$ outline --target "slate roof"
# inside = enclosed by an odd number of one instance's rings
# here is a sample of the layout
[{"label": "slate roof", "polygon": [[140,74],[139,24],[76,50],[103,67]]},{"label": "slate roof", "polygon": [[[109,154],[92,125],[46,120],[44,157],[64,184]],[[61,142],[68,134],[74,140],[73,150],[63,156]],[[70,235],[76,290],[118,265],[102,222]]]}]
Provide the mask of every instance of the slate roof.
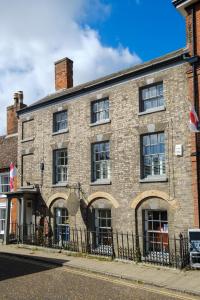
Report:
[{"label": "slate roof", "polygon": [[50,104],[55,101],[61,99],[66,99],[74,96],[83,94],[87,92],[103,86],[110,85],[113,83],[121,81],[126,79],[131,78],[139,74],[144,73],[155,68],[158,68],[162,66],[174,63],[180,61],[184,62],[183,55],[189,52],[186,47],[181,49],[174,51],[163,56],[152,60],[118,72],[114,73],[86,83],[78,85],[74,87],[60,90],[54,93],[50,94],[28,106],[25,108],[18,111],[18,115],[28,112],[45,105]]},{"label": "slate roof", "polygon": [[13,162],[16,166],[17,164],[17,149],[18,137],[16,136],[0,136],[0,169],[4,169],[9,168],[11,162]]}]

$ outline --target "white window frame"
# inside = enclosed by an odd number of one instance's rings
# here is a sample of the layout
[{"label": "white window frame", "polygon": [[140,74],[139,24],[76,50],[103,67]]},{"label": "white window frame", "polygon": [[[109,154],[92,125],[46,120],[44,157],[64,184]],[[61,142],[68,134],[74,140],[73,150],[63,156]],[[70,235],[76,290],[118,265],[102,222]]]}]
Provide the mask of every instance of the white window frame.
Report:
[{"label": "white window frame", "polygon": [[67,240],[66,239],[66,229],[68,225],[69,214],[67,208],[63,207],[64,208],[56,207],[54,209],[54,213],[55,231],[55,236],[58,242]]},{"label": "white window frame", "polygon": [[[103,141],[105,142],[100,142],[92,144],[92,182],[98,183],[98,182],[102,183],[103,182],[108,182],[110,179],[110,142],[108,141]],[[95,152],[95,147],[98,150],[96,151]],[[98,156],[98,159],[95,157]],[[97,175],[98,173],[99,175],[99,176]]]},{"label": "white window frame", "polygon": [[[142,141],[141,139],[142,149],[142,177],[147,179],[164,177],[166,176],[165,155],[165,136],[164,132],[156,132],[154,133],[153,133],[142,135]],[[155,151],[153,150],[157,148],[158,149],[159,148],[164,150],[163,152],[161,151]],[[153,142],[153,138],[155,138],[156,136],[157,143]],[[148,142],[144,142],[144,139],[149,140],[149,144]],[[148,161],[149,159],[149,164],[148,164],[144,161]],[[149,168],[149,171],[146,171],[147,168]],[[157,171],[156,172],[156,167],[158,167]]]},{"label": "white window frame", "polygon": [[[168,227],[169,223],[168,218],[168,214],[167,210],[145,210],[145,222],[146,242],[146,247],[147,251],[158,252],[159,248],[161,252],[163,247],[163,251],[167,251],[169,244],[169,239],[168,241],[169,236],[168,231]],[[156,213],[160,216],[157,220],[153,216],[151,220],[149,217],[149,216],[151,212],[152,216]],[[165,213],[167,217],[165,220],[161,218],[162,213]],[[154,224],[159,224],[158,228],[154,229]]]},{"label": "white window frame", "polygon": [[160,83],[156,83],[146,86],[142,87],[140,91],[140,112],[144,112],[155,111],[159,109],[157,108],[164,108],[165,103],[164,99],[163,88],[163,82],[158,82]]},{"label": "white window frame", "polygon": [[67,131],[68,127],[68,111],[66,110],[62,110],[64,111],[60,111],[53,114],[53,133],[57,133],[65,131]]},{"label": "white window frame", "polygon": [[[97,208],[99,209],[95,209],[95,221],[96,239],[96,243],[97,245],[104,244],[103,241],[106,240],[107,242],[108,245],[110,240],[111,236],[109,236],[109,232],[111,232],[112,226],[112,214],[111,209],[107,209],[101,208],[103,209]],[[104,219],[106,223],[106,226],[104,226],[103,227],[102,222]],[[104,211],[106,215],[105,217],[102,217],[101,214]],[[110,217],[107,216],[108,215],[108,211],[110,211]],[[110,226],[108,226],[108,222],[110,222]]]},{"label": "white window frame", "polygon": [[91,102],[91,124],[95,124],[109,122],[109,98],[106,98]]},{"label": "white window frame", "polygon": [[[53,160],[54,170],[54,183],[56,184],[60,184],[67,183],[68,179],[68,152],[67,148],[62,148],[64,149],[60,149],[54,150]],[[63,151],[63,153],[67,154],[62,157],[58,155],[62,153]],[[63,164],[59,161],[63,159],[64,161],[64,163]],[[59,178],[59,173],[61,177],[61,179],[59,179]]]},{"label": "white window frame", "polygon": [[[5,205],[3,206],[4,205],[0,206],[0,233],[1,235],[5,233],[5,228],[6,214],[6,206]],[[5,211],[5,218],[2,218],[2,211]]]},{"label": "white window frame", "polygon": [[[5,192],[9,192],[10,190],[10,173],[8,172],[2,172],[4,173],[0,173],[0,194],[4,194]],[[8,177],[8,184],[2,183],[3,179],[3,177],[6,177],[4,176]],[[7,187],[4,191],[3,187]]]}]

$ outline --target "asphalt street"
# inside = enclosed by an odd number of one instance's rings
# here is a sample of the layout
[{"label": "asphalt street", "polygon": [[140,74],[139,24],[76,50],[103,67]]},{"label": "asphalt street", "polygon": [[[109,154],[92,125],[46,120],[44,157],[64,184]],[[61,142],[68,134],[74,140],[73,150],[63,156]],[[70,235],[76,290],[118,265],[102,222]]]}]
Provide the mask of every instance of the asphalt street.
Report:
[{"label": "asphalt street", "polygon": [[99,299],[108,300],[115,299],[156,300],[182,299],[186,300],[198,298],[191,296],[177,293],[148,286],[145,286],[141,283],[135,283],[115,278],[100,275],[87,272],[54,265],[20,258],[11,257],[4,255],[0,255],[0,299],[35,299],[33,300],[42,299],[58,299],[81,300],[85,299],[90,300]]}]

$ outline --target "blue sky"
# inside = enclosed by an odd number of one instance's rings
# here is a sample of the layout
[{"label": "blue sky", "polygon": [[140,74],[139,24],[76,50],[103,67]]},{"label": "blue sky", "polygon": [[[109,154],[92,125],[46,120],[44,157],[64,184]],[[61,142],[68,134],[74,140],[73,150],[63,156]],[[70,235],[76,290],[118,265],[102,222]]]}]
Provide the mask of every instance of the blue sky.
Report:
[{"label": "blue sky", "polygon": [[174,7],[171,0],[115,0],[113,1],[105,0],[101,1],[106,5],[110,5],[110,11],[104,19],[95,21],[94,19],[90,22],[91,26],[96,28],[99,32],[103,44],[112,46],[113,47],[117,47],[120,43],[124,47],[128,47],[131,51],[137,53],[143,61],[146,61],[182,47],[185,47],[186,40],[185,35],[185,20]]},{"label": "blue sky", "polygon": [[54,91],[54,62],[67,56],[74,61],[74,85],[83,83],[157,57],[185,46],[185,20],[176,10],[169,0],[41,0],[28,1],[24,0],[0,0],[0,33],[1,38],[0,51],[0,134],[4,134],[6,130],[6,107],[13,103],[13,93],[20,90],[24,92],[24,103],[30,104]]}]

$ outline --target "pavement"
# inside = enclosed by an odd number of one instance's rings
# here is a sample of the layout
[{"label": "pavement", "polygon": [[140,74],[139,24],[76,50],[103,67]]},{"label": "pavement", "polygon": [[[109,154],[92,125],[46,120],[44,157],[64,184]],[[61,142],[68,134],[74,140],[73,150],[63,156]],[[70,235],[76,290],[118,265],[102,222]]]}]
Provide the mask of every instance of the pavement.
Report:
[{"label": "pavement", "polygon": [[12,256],[17,256],[26,259],[30,259],[43,262],[54,265],[62,266],[91,272],[99,274],[106,275],[129,280],[139,283],[163,288],[179,292],[189,293],[190,294],[200,296],[200,270],[180,270],[158,266],[143,264],[137,264],[133,262],[116,261],[112,261],[102,258],[95,258],[90,256],[84,257],[73,254],[69,255],[66,251],[29,246],[21,245],[0,245],[0,254],[4,254]]}]

